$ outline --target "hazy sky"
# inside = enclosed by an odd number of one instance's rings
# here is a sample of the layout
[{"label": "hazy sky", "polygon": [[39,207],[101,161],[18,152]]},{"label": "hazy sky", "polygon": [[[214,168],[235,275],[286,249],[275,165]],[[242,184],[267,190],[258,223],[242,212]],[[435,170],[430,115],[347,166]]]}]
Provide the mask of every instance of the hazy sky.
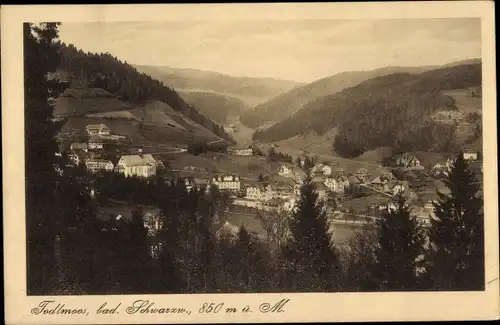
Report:
[{"label": "hazy sky", "polygon": [[255,77],[269,77],[308,82],[343,71],[371,69],[386,66],[411,66],[443,64],[464,59],[481,57],[480,19],[445,18],[440,19],[326,20],[271,20],[211,21],[179,21],[136,23],[63,23],[60,27],[60,40],[71,43],[85,51],[109,53],[132,64],[163,65],[180,68],[192,68],[214,71],[233,75]]}]

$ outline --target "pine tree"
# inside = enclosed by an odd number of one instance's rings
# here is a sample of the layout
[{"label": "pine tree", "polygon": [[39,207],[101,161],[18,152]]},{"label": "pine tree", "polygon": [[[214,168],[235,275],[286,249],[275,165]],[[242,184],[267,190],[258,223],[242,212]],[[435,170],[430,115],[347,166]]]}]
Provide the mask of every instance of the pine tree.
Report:
[{"label": "pine tree", "polygon": [[28,294],[36,294],[48,279],[55,275],[56,265],[54,254],[54,241],[59,228],[54,209],[54,193],[58,176],[54,169],[57,146],[54,137],[57,131],[58,125],[52,122],[53,114],[53,107],[50,99],[56,98],[63,89],[60,83],[47,78],[48,72],[55,72],[59,62],[59,56],[56,43],[58,32],[56,23],[47,23],[36,26],[25,22],[23,26],[24,48],[25,117],[26,193],[27,253],[27,268]]},{"label": "pine tree", "polygon": [[463,154],[460,152],[445,182],[451,193],[447,195],[438,192],[438,200],[434,203],[436,220],[432,220],[432,226],[429,234],[431,244],[429,274],[432,279],[434,289],[445,290],[483,290],[485,285],[484,272],[484,227],[483,200],[479,193],[481,187],[476,180],[474,174],[469,167],[469,163],[463,158]]},{"label": "pine tree", "polygon": [[286,264],[286,273],[290,272],[291,277],[288,284],[292,290],[305,291],[329,291],[334,290],[338,279],[340,266],[337,255],[331,241],[328,222],[325,211],[323,202],[318,199],[318,195],[315,191],[311,179],[307,178],[302,186],[300,198],[297,209],[294,213],[290,221],[290,227],[291,237],[283,251]]},{"label": "pine tree", "polygon": [[126,271],[128,285],[133,292],[136,293],[147,292],[147,287],[150,282],[147,276],[150,271],[150,262],[149,247],[147,230],[144,225],[144,212],[141,207],[136,207],[132,212],[132,219],[127,230],[127,251],[124,257],[124,264],[127,264],[128,269]]},{"label": "pine tree", "polygon": [[399,194],[395,209],[389,209],[382,217],[379,221],[377,229],[377,243],[375,253],[375,265],[373,265],[370,276],[376,281],[379,290],[387,291],[404,290],[415,290],[419,288],[420,282],[418,275],[420,262],[424,252],[423,244],[424,240],[422,229],[416,218],[410,215],[409,207],[404,196]]}]

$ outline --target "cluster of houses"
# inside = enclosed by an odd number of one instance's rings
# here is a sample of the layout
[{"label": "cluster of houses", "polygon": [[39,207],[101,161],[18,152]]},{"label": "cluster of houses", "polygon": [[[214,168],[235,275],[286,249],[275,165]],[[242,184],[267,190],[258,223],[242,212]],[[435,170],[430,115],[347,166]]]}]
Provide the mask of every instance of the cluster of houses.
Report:
[{"label": "cluster of houses", "polygon": [[[470,165],[474,172],[478,174],[482,173],[482,164],[480,160],[479,154],[477,151],[470,149],[465,149],[463,152],[463,158],[468,161],[469,161]],[[455,162],[455,157],[449,157],[444,163],[438,162],[432,167],[431,172],[435,177],[443,176],[447,176]]]},{"label": "cluster of houses", "polygon": [[76,141],[71,143],[68,158],[73,165],[77,165],[84,164],[87,170],[95,174],[100,171],[115,172],[121,173],[127,177],[133,176],[147,178],[156,175],[158,169],[163,167],[161,160],[155,158],[150,154],[143,154],[140,148],[137,154],[129,155],[124,155],[120,157],[116,164],[109,160],[99,158],[105,150],[104,145],[107,141],[119,140],[126,137],[112,134],[110,128],[103,124],[90,124],[85,127],[86,137],[87,141]]}]

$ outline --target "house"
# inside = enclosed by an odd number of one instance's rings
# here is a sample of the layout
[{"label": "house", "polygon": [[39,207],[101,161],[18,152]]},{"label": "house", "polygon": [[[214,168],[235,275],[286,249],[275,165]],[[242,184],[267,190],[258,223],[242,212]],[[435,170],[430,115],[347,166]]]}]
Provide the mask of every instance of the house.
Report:
[{"label": "house", "polygon": [[238,235],[239,229],[239,228],[233,225],[226,220],[220,227],[216,232],[216,236],[219,240],[222,237],[229,236],[227,237],[233,238]]},{"label": "house", "polygon": [[240,177],[236,175],[229,174],[227,175],[221,175],[217,176],[212,179],[212,184],[216,185],[220,190],[239,191],[241,185],[240,181]]},{"label": "house", "polygon": [[80,160],[79,156],[75,153],[70,153],[68,156],[70,163],[77,166],[80,164]]},{"label": "house", "polygon": [[306,157],[304,156],[298,156],[297,160],[301,168],[304,168],[305,164]]},{"label": "house", "polygon": [[88,143],[86,142],[73,142],[70,146],[70,150],[74,151],[75,150],[81,150],[87,152],[89,148]]},{"label": "house", "polygon": [[315,174],[322,174],[325,176],[331,175],[332,171],[332,168],[329,166],[322,163],[319,163],[312,167],[310,173],[312,177]]},{"label": "house", "polygon": [[449,168],[448,167],[446,164],[442,164],[438,162],[432,167],[431,171],[432,175],[437,176],[445,175],[449,172]]},{"label": "house", "polygon": [[469,93],[471,97],[481,97],[482,95],[482,87],[480,86],[477,86],[473,87],[469,87]]},{"label": "house", "polygon": [[241,156],[252,156],[253,154],[253,150],[250,146],[249,148],[232,148],[228,149],[228,153],[232,155]]},{"label": "house", "polygon": [[334,191],[337,193],[345,193],[348,189],[350,185],[349,178],[345,175],[344,176],[343,174],[338,176],[335,178],[336,184],[336,186]]},{"label": "house", "polygon": [[274,190],[276,194],[275,194],[277,198],[287,199],[293,195],[294,189],[294,185],[284,182],[276,182],[271,185],[272,190]]},{"label": "house", "polygon": [[301,185],[299,184],[295,184],[293,188],[293,194],[296,196],[300,196],[301,190]]},{"label": "house", "polygon": [[332,177],[326,177],[324,181],[325,187],[326,185],[329,189],[329,190],[333,192],[337,192],[336,190],[337,184],[336,180]]},{"label": "house", "polygon": [[367,169],[365,168],[360,168],[356,171],[355,175],[359,180],[361,182],[365,183],[370,175]]},{"label": "house", "polygon": [[396,156],[395,159],[395,164],[397,167],[412,168],[416,167],[420,167],[420,162],[418,158],[412,155],[407,154],[409,153],[404,153],[404,154]]},{"label": "house", "polygon": [[88,135],[110,135],[111,130],[105,125],[103,124],[89,124],[91,125],[87,125],[85,129]]},{"label": "house", "polygon": [[465,149],[463,152],[463,157],[465,160],[474,161],[478,160],[478,152],[474,150],[470,149]]},{"label": "house", "polygon": [[90,172],[95,173],[101,170],[104,170],[109,172],[113,171],[114,166],[112,162],[108,160],[90,159],[89,159],[85,161],[86,167]]},{"label": "house", "polygon": [[395,195],[401,194],[402,193],[406,191],[409,187],[407,182],[405,181],[401,181],[393,184],[391,189],[390,189],[392,194]]},{"label": "house", "polygon": [[254,186],[248,186],[246,189],[246,193],[245,198],[252,200],[261,200],[263,195],[263,193],[262,193],[264,189],[263,187],[256,185]]},{"label": "house", "polygon": [[328,176],[332,174],[332,169],[331,167],[327,165],[323,165],[323,168],[321,170],[323,174],[323,175]]},{"label": "house", "polygon": [[287,176],[292,173],[292,169],[290,168],[286,165],[281,165],[278,169],[278,174],[281,176]]},{"label": "house", "polygon": [[91,136],[90,136],[88,140],[88,148],[92,150],[101,149],[103,148],[103,142],[99,136],[95,135]]},{"label": "house", "polygon": [[156,175],[156,162],[152,155],[148,154],[141,154],[139,155],[126,155],[121,157],[117,165],[117,172],[123,173],[127,177],[134,176],[147,178]]}]

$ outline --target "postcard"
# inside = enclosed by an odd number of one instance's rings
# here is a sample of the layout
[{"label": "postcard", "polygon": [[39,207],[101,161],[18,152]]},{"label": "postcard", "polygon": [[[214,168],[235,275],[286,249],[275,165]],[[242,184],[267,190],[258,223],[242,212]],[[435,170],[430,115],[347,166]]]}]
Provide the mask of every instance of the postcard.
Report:
[{"label": "postcard", "polygon": [[434,2],[407,2],[229,4],[57,5],[1,6],[4,241],[6,322],[10,324],[112,324],[411,321],[499,319],[498,195],[494,4],[486,1]]}]

